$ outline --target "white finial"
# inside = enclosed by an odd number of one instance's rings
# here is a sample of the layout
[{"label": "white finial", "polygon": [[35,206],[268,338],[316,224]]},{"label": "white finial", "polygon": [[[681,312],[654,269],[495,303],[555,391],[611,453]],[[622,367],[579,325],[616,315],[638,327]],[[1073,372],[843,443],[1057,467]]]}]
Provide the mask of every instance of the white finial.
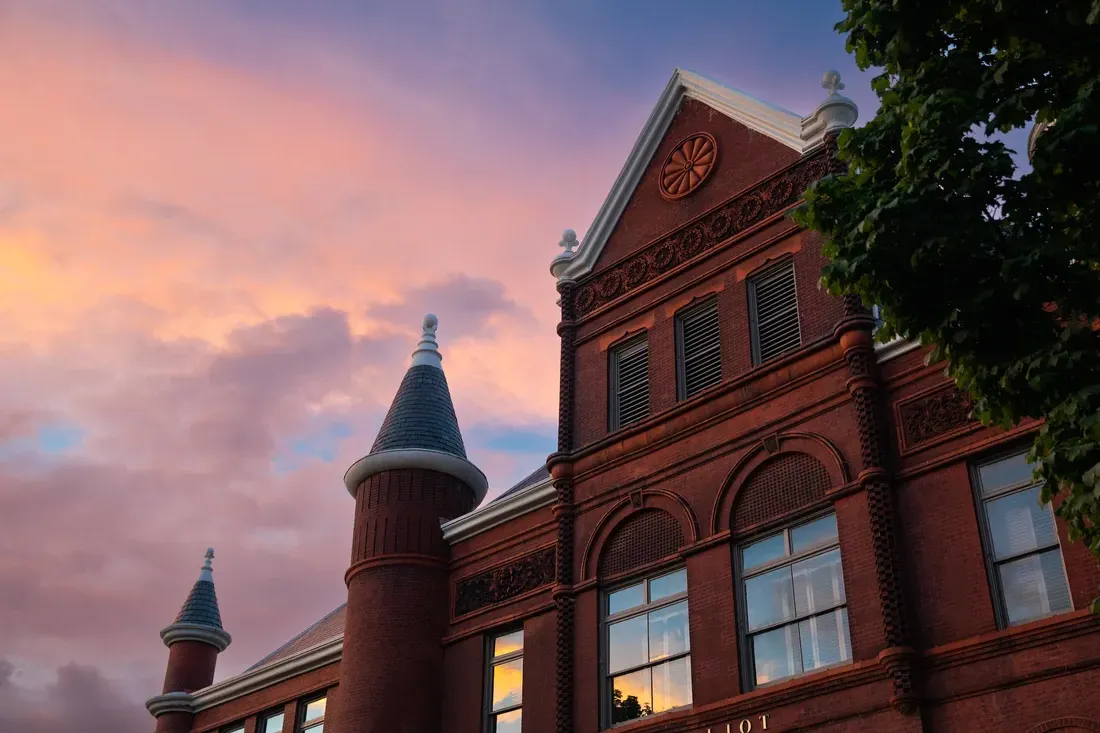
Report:
[{"label": "white finial", "polygon": [[442,357],[438,350],[435,334],[438,327],[438,318],[433,314],[425,314],[422,324],[422,336],[417,348],[413,353],[412,366],[427,365],[442,369]]},{"label": "white finial", "polygon": [[578,244],[577,236],[574,230],[570,229],[565,229],[558,245],[564,249],[564,256],[572,256]]},{"label": "white finial", "polygon": [[828,91],[830,97],[837,96],[839,91],[844,89],[845,85],[841,80],[840,72],[831,69],[825,72],[823,76],[821,86]]},{"label": "white finial", "polygon": [[214,557],[214,548],[211,547],[207,549],[204,556],[205,560],[204,564],[201,570],[199,579],[200,581],[204,580],[213,582],[212,569],[212,561]]},{"label": "white finial", "polygon": [[812,114],[802,120],[801,138],[809,144],[819,143],[826,134],[838,132],[843,129],[854,126],[858,118],[858,108],[853,100],[840,94],[845,87],[837,70],[827,70],[822,77],[821,86],[828,92],[828,96],[820,103]]},{"label": "white finial", "polygon": [[566,276],[565,274],[576,255],[575,251],[579,244],[575,231],[571,229],[566,229],[563,233],[559,245],[564,250],[556,256],[552,261],[550,266],[551,274],[560,281]]}]

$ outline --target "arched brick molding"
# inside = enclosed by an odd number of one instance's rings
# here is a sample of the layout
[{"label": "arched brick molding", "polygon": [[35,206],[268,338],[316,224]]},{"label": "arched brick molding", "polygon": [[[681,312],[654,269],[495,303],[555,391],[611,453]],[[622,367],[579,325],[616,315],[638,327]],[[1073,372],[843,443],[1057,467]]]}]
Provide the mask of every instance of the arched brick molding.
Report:
[{"label": "arched brick molding", "polygon": [[[745,454],[732,469],[714,502],[711,519],[711,534],[732,530],[731,519],[735,506],[748,486],[758,477],[758,470],[768,466],[790,470],[799,460],[805,464],[804,468],[824,472],[829,488],[843,486],[851,481],[847,465],[840,451],[824,437],[811,433],[792,432],[769,437]],[[804,487],[811,494],[819,489],[816,485]],[[801,459],[791,457],[796,455],[806,456]],[[777,511],[787,511],[782,505]]]},{"label": "arched brick molding", "polygon": [[1045,722],[1030,729],[1027,733],[1094,733],[1100,731],[1100,723],[1089,719],[1078,717],[1063,717]]},{"label": "arched brick molding", "polygon": [[[699,537],[698,524],[694,514],[684,499],[673,492],[657,489],[650,489],[634,493],[616,503],[600,520],[586,546],[582,557],[580,582],[597,577],[599,570],[598,566],[605,549],[619,531],[628,522],[646,512],[661,511],[670,516],[679,528],[682,538],[682,546],[693,544]],[[638,526],[638,531],[644,527]]]}]

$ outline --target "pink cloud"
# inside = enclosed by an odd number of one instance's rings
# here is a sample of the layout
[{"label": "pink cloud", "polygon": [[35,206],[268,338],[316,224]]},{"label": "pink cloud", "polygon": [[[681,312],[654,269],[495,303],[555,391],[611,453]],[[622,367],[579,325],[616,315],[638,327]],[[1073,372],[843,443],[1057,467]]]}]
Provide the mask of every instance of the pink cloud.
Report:
[{"label": "pink cloud", "polygon": [[[171,621],[194,581],[205,546],[216,546],[215,576],[226,626],[236,639],[219,661],[219,678],[239,672],[343,600],[353,505],[341,483],[342,471],[368,449],[414,347],[422,313],[437,311],[448,378],[462,425],[546,425],[557,418],[556,296],[547,269],[560,230],[595,210],[621,160],[600,138],[564,149],[531,141],[548,130],[539,110],[570,102],[541,95],[529,81],[539,63],[530,63],[499,81],[516,110],[516,127],[447,77],[407,83],[389,59],[355,56],[310,34],[257,25],[253,42],[284,54],[274,73],[201,54],[197,49],[127,31],[135,6],[111,2],[107,16],[77,2],[2,8],[0,92],[7,104],[0,155],[0,444],[23,439],[52,424],[77,426],[83,440],[59,453],[0,454],[0,730],[72,731],[74,709],[106,730],[146,730],[150,721],[138,702],[158,691],[166,655],[156,632]],[[498,491],[529,472],[545,454],[467,445]],[[329,436],[323,455],[296,455],[290,470],[279,470],[287,446],[331,423],[348,427]],[[507,59],[488,49],[464,49],[463,69],[497,68]],[[211,4],[196,11],[208,27],[237,22]],[[556,45],[546,38],[531,58],[549,58]],[[451,18],[456,48],[465,21]]]}]

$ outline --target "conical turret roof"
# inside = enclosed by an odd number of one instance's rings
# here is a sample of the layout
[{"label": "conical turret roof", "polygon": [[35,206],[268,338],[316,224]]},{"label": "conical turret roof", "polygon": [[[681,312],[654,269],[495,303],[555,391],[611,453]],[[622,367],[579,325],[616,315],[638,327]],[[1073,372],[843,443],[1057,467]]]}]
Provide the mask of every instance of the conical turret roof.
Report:
[{"label": "conical turret roof", "polygon": [[160,632],[165,643],[170,645],[176,641],[188,639],[206,642],[223,650],[232,640],[223,627],[212,575],[213,548],[208,548],[205,554],[205,561],[198,578],[173,623]]},{"label": "conical turret roof", "polygon": [[474,492],[479,503],[484,497],[488,484],[482,472],[468,460],[435,337],[439,319],[430,314],[423,319],[421,340],[413,354],[412,362],[401,383],[368,455],[354,464],[345,475],[345,485],[353,495],[362,481],[371,474],[390,469],[419,467],[450,474],[465,482]]}]

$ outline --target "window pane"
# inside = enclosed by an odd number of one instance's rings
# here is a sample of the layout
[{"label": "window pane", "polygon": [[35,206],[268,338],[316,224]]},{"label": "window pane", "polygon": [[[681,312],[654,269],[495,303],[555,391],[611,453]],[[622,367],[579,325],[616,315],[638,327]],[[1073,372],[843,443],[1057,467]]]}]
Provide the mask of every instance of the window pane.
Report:
[{"label": "window pane", "polygon": [[785,547],[784,535],[781,533],[747,546],[742,550],[742,557],[743,569],[746,571],[782,557],[786,554]]},{"label": "window pane", "polygon": [[303,733],[323,733],[324,726],[323,722],[310,725],[303,727]]},{"label": "window pane", "polygon": [[987,495],[1000,488],[1023,483],[1030,483],[1033,479],[1032,469],[1026,460],[1026,453],[1021,453],[1005,459],[979,467],[979,473],[983,495]]},{"label": "window pane", "polygon": [[305,713],[304,722],[309,722],[320,718],[325,715],[326,705],[326,698],[321,698],[307,703]]},{"label": "window pane", "polygon": [[651,669],[645,669],[614,678],[612,682],[612,723],[618,723],[653,714],[652,699],[651,676]]},{"label": "window pane", "polygon": [[497,733],[520,733],[521,729],[522,712],[521,708],[495,716],[495,724],[493,730]]},{"label": "window pane", "polygon": [[649,660],[653,661],[685,652],[689,649],[688,612],[688,601],[682,601],[671,606],[649,613]]},{"label": "window pane", "polygon": [[608,614],[612,615],[628,609],[643,605],[645,601],[643,584],[639,584],[632,586],[610,593],[608,597]]},{"label": "window pane", "polygon": [[754,636],[752,639],[756,684],[762,684],[786,678],[801,672],[801,654],[799,650],[799,642],[796,623]]},{"label": "window pane", "polygon": [[521,630],[499,636],[494,639],[493,652],[493,657],[500,657],[523,649],[523,632]]},{"label": "window pane", "polygon": [[836,540],[838,534],[835,514],[829,515],[792,529],[791,536],[792,552],[800,552],[806,549]]},{"label": "window pane", "polygon": [[278,713],[265,719],[262,733],[279,733],[283,730],[284,718],[284,713]]},{"label": "window pane", "polygon": [[792,569],[796,614],[801,616],[832,607],[843,601],[845,597],[840,555],[840,549],[836,549],[793,564]]},{"label": "window pane", "polygon": [[686,569],[682,569],[673,573],[655,578],[649,581],[650,591],[649,599],[651,602],[687,591],[686,574]]},{"label": "window pane", "polygon": [[222,733],[241,733],[245,730],[245,726],[243,724],[241,725],[226,729],[223,729]]},{"label": "window pane", "polygon": [[497,710],[521,704],[522,696],[523,658],[519,658],[514,660],[494,665],[493,669],[492,710]]},{"label": "window pane", "polygon": [[1048,507],[1039,503],[1039,488],[1035,487],[989,501],[985,503],[995,557],[1000,560],[1058,543],[1052,514]]},{"label": "window pane", "polygon": [[851,651],[846,609],[841,608],[834,612],[817,616],[801,621],[799,625],[803,669],[806,671],[851,660]]},{"label": "window pane", "polygon": [[1048,615],[1070,610],[1072,605],[1062,563],[1060,550],[1056,549],[1008,562],[998,566],[1009,624],[1015,624]]},{"label": "window pane", "polygon": [[792,591],[791,568],[789,566],[774,570],[745,581],[745,590],[748,613],[748,624],[750,631],[794,617],[794,600]]},{"label": "window pane", "polygon": [[647,639],[648,634],[647,625],[647,616],[640,615],[609,625],[609,671],[613,672],[647,663],[649,659]]},{"label": "window pane", "polygon": [[689,705],[692,700],[690,668],[690,657],[684,657],[652,667],[653,712],[657,713],[674,708]]}]

